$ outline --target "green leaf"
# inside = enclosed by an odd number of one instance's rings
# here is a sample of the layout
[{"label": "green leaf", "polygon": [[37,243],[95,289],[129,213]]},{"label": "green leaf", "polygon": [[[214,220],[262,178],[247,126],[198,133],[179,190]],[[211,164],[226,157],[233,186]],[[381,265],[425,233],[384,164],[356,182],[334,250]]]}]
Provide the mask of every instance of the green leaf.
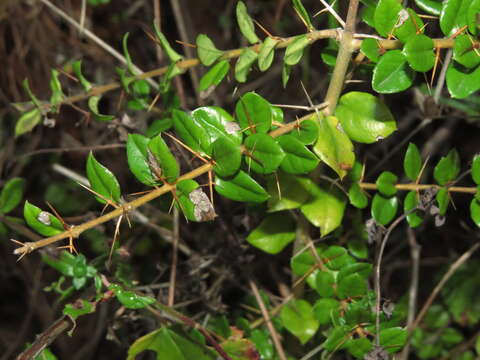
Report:
[{"label": "green leaf", "polygon": [[275,354],[273,345],[270,340],[270,334],[265,330],[256,329],[251,332],[250,340],[254,343],[256,348],[260,354],[262,359],[273,359]]},{"label": "green leaf", "polygon": [[393,33],[394,27],[398,24],[399,18],[399,14],[402,9],[402,6],[399,1],[395,0],[380,0],[377,5],[375,10],[374,17],[375,28],[381,36],[386,37]]},{"label": "green leaf", "polygon": [[246,82],[248,73],[250,72],[252,66],[258,57],[258,53],[248,47],[243,50],[236,63],[235,68],[235,79],[240,83]]},{"label": "green leaf", "polygon": [[465,34],[461,34],[455,38],[455,41],[453,53],[453,59],[463,66],[467,68],[474,68],[480,64],[480,55],[478,51],[474,46],[474,41],[469,35]]},{"label": "green leaf", "polygon": [[343,247],[334,245],[335,246],[331,246],[320,255],[321,259],[325,264],[328,269],[332,270],[337,271],[341,269],[346,266],[353,264],[355,262],[353,258],[348,254],[347,250]]},{"label": "green leaf", "polygon": [[247,238],[247,241],[252,245],[269,254],[276,254],[280,252],[295,239],[296,235],[295,230],[295,223],[288,213],[282,212],[284,213],[276,213],[268,216],[251,232]]},{"label": "green leaf", "polygon": [[402,9],[399,14],[399,19],[395,29],[394,34],[398,39],[404,43],[408,42],[411,37],[415,37],[418,33],[423,33],[424,24],[421,18],[417,15],[413,9],[409,8],[407,9]]},{"label": "green leaf", "polygon": [[249,136],[245,139],[244,144],[246,151],[246,162],[249,169],[261,174],[269,174],[275,171],[280,165],[285,156],[285,154],[281,147],[277,142],[277,141],[267,134],[258,133]]},{"label": "green leaf", "polygon": [[386,225],[392,221],[395,216],[397,212],[398,206],[398,200],[396,196],[387,198],[378,193],[375,194],[372,202],[371,211],[372,216],[376,222],[382,225]]},{"label": "green leaf", "polygon": [[128,40],[129,34],[128,32],[124,34],[122,41],[122,46],[125,59],[126,59],[128,72],[133,75],[137,74],[137,70],[135,70],[132,60],[128,50]]},{"label": "green leaf", "polygon": [[337,289],[338,293],[338,297],[341,299],[355,298],[360,297],[365,295],[367,291],[367,284],[366,280],[356,273],[353,273],[339,280]]},{"label": "green leaf", "polygon": [[480,12],[480,0],[472,0],[468,8],[467,13],[467,23],[470,34],[477,35],[479,28],[477,17]]},{"label": "green leaf", "polygon": [[302,121],[295,129],[290,132],[290,135],[294,136],[304,144],[307,145],[313,145],[318,138],[319,132],[319,127],[318,122],[315,115],[311,117],[313,118]]},{"label": "green leaf", "polygon": [[449,36],[453,34],[457,31],[463,26],[467,25],[467,18],[466,18],[468,7],[471,1],[469,0],[444,0],[439,20],[440,27],[445,36]]},{"label": "green leaf", "polygon": [[335,296],[336,283],[335,278],[333,273],[329,271],[319,271],[319,272],[316,278],[316,289],[319,295],[324,298],[333,297]]},{"label": "green leaf", "polygon": [[217,176],[215,180],[215,189],[220,195],[235,201],[252,202],[260,203],[266,201],[269,197],[268,193],[252,178],[248,174],[241,170],[231,179],[223,179]]},{"label": "green leaf", "polygon": [[435,61],[435,55],[433,51],[434,45],[433,40],[427,36],[422,34],[418,34],[409,38],[404,47],[403,52],[411,68],[415,70],[415,71],[424,72],[428,71],[434,67]]},{"label": "green leaf", "polygon": [[206,66],[210,66],[218,59],[223,55],[223,51],[217,49],[212,41],[207,35],[203,34],[199,34],[196,39],[196,42],[198,57],[201,63]]},{"label": "green leaf", "polygon": [[0,213],[4,214],[8,213],[18,206],[23,197],[24,193],[25,183],[26,183],[24,179],[17,177],[12,178],[5,183],[0,193]]},{"label": "green leaf", "polygon": [[446,79],[447,87],[452,97],[460,99],[465,98],[480,89],[480,66],[474,69],[466,69],[460,65],[454,62],[455,63],[450,64],[447,70]]},{"label": "green leaf", "polygon": [[374,90],[380,93],[393,93],[400,92],[409,88],[412,84],[416,73],[408,66],[406,57],[401,50],[391,50],[382,55],[375,67],[373,71],[372,86]]},{"label": "green leaf", "polygon": [[17,121],[15,127],[15,136],[17,137],[22,135],[27,132],[31,131],[42,119],[42,114],[38,108],[35,108],[23,113]]},{"label": "green leaf", "polygon": [[88,100],[88,106],[89,110],[93,113],[96,120],[100,121],[104,121],[104,122],[113,120],[116,116],[101,114],[99,111],[98,106],[101,99],[101,96],[91,96]]},{"label": "green leaf", "polygon": [[230,68],[230,64],[228,60],[222,60],[216,64],[206,73],[201,77],[199,85],[199,91],[206,91],[213,87],[217,87],[227,74]]},{"label": "green leaf", "polygon": [[318,139],[313,148],[314,152],[319,156],[321,160],[334,170],[342,180],[347,173],[347,170],[351,169],[355,160],[355,155],[353,151],[353,145],[350,139],[341,128],[338,119],[333,116],[319,118],[319,131],[322,135]]},{"label": "green leaf", "polygon": [[387,106],[378,98],[370,94],[361,92],[349,92],[341,97],[335,112],[335,115],[340,121],[342,128],[352,140],[364,143],[372,143],[388,136],[397,129],[396,122]]},{"label": "green leaf", "polygon": [[415,0],[416,5],[421,9],[432,15],[437,16],[439,16],[441,12],[442,6],[442,0]]},{"label": "green leaf", "polygon": [[129,309],[140,309],[152,304],[155,303],[155,299],[151,297],[147,296],[141,296],[132,291],[128,291],[123,289],[120,285],[116,284],[112,284],[109,286],[109,290],[112,290],[115,294],[120,303],[125,307]]},{"label": "green leaf", "polygon": [[477,226],[478,227],[480,227],[480,202],[473,198],[470,204],[470,212],[471,218]]},{"label": "green leaf", "polygon": [[239,170],[241,163],[241,155],[240,146],[234,143],[226,137],[220,137],[212,143],[212,157],[215,162],[214,169],[215,173],[219,176],[224,177],[232,176]]},{"label": "green leaf", "polygon": [[338,318],[340,310],[340,304],[338,300],[331,298],[322,298],[317,300],[313,308],[315,318],[319,321],[320,325],[326,325],[331,324],[333,318]]},{"label": "green leaf", "polygon": [[364,337],[362,338],[350,339],[350,340],[346,342],[345,346],[349,353],[358,359],[364,359],[365,355],[372,350],[373,346],[371,341],[368,338]]},{"label": "green leaf", "polygon": [[416,181],[419,175],[421,170],[422,164],[420,153],[417,146],[413,143],[409,143],[405,156],[403,164],[405,173],[408,178],[413,181]]},{"label": "green leaf", "polygon": [[283,171],[294,174],[304,174],[308,173],[317,167],[319,161],[318,157],[314,154],[301,142],[291,135],[284,135],[277,138],[277,140],[285,154],[280,166]]},{"label": "green leaf", "polygon": [[346,326],[338,326],[333,328],[333,329],[328,335],[326,340],[323,345],[326,350],[332,352],[336,351],[342,348],[344,344],[348,341],[351,335],[349,335],[349,328]]},{"label": "green leaf", "polygon": [[240,30],[244,37],[248,40],[250,44],[254,44],[260,41],[259,40],[255,33],[254,23],[251,18],[243,1],[238,1],[236,8],[236,12],[237,22],[239,26]]},{"label": "green leaf", "polygon": [[231,115],[221,108],[214,106],[205,106],[195,109],[191,114],[193,120],[206,131],[209,138],[209,142],[212,143],[220,137],[226,137],[239,147],[241,145],[243,136],[240,128]]},{"label": "green leaf", "polygon": [[319,326],[319,322],[315,319],[312,306],[306,300],[292,300],[282,308],[280,316],[284,325],[288,331],[298,338],[303,345],[314,336]]},{"label": "green leaf", "polygon": [[173,122],[171,118],[160,118],[162,119],[157,119],[153,120],[153,121],[145,132],[145,135],[150,138],[154,137],[162,132],[169,130],[173,125]]},{"label": "green leaf", "polygon": [[[317,258],[312,255],[312,249],[305,250],[291,257],[290,264],[293,273],[298,276],[302,276],[311,271],[313,266],[318,266]],[[314,290],[316,287],[316,277],[319,273],[318,268],[308,275],[306,281]],[[315,251],[320,255],[324,247],[317,247]]]},{"label": "green leaf", "polygon": [[153,186],[157,184],[157,180],[151,169],[148,154],[148,144],[151,140],[149,138],[139,134],[129,134],[128,137],[126,146],[127,156],[127,160],[130,170],[139,181],[148,186]]},{"label": "green leaf", "polygon": [[43,211],[39,208],[25,200],[24,209],[24,217],[29,227],[30,227],[42,235],[48,237],[56,235],[65,231],[64,227],[59,219],[53,215],[45,211]]},{"label": "green leaf", "polygon": [[268,211],[271,212],[294,209],[298,208],[308,200],[310,196],[308,189],[309,183],[305,178],[299,177],[280,171],[275,176],[273,175],[269,177],[268,181],[267,190],[270,195],[268,202]]},{"label": "green leaf", "polygon": [[388,171],[383,171],[377,179],[376,184],[381,194],[387,197],[388,197],[392,196],[396,194],[397,190],[395,186],[398,180],[398,177],[394,174]]},{"label": "green leaf", "polygon": [[297,14],[302,20],[306,26],[308,31],[312,31],[314,28],[311,21],[309,16],[301,1],[302,0],[292,0],[293,6]]},{"label": "green leaf", "polygon": [[209,198],[201,188],[199,184],[196,181],[189,179],[178,182],[176,187],[178,200],[176,204],[182,211],[186,218],[191,221],[200,222],[213,220],[217,216]]},{"label": "green leaf", "polygon": [[[156,177],[163,179],[168,183],[174,183],[178,178],[180,174],[180,168],[178,163],[175,157],[171,152],[168,146],[159,134],[155,137],[150,140],[148,144],[148,149],[153,156],[153,160],[150,156],[149,159],[149,165],[152,171],[154,170]],[[157,169],[156,164],[159,168]]]},{"label": "green leaf", "polygon": [[449,196],[448,189],[444,187],[443,187],[437,192],[436,197],[436,198],[438,205],[439,209],[439,213],[442,217],[446,214],[450,200]]},{"label": "green leaf", "polygon": [[192,359],[199,360],[215,360],[216,356],[214,352],[203,345],[186,338],[165,327],[163,327],[139,338],[131,345],[128,351],[127,360],[135,360],[140,353],[146,350],[150,350],[156,353],[157,359],[180,360],[188,360]]},{"label": "green leaf", "polygon": [[311,200],[301,207],[301,211],[310,222],[317,227],[320,227],[321,236],[325,236],[337,228],[341,224],[346,204],[342,194],[336,188],[330,187],[328,191],[321,188],[314,183],[310,182],[309,190],[311,195]]},{"label": "green leaf", "polygon": [[372,270],[372,264],[366,263],[351,263],[353,264],[346,265],[341,268],[337,276],[337,281],[340,281],[346,277],[352,274],[358,274],[362,279],[367,280],[368,280]]},{"label": "green leaf", "polygon": [[258,56],[258,65],[259,69],[263,72],[267,70],[271,65],[273,61],[275,48],[279,41],[279,40],[272,37],[266,37],[261,46]]},{"label": "green leaf", "polygon": [[300,35],[295,37],[291,43],[289,43],[286,49],[284,57],[284,63],[287,65],[292,66],[298,63],[302,59],[304,49],[309,45],[311,41],[307,34],[303,34],[305,35]]},{"label": "green leaf", "polygon": [[52,107],[51,111],[57,112],[57,106],[62,102],[65,97],[62,90],[61,84],[59,78],[59,73],[56,69],[52,69],[51,71],[50,88],[52,92],[52,94],[50,98],[50,103]]},{"label": "green leaf", "polygon": [[47,348],[46,348],[40,352],[34,359],[35,360],[58,360],[58,358]]},{"label": "green leaf", "polygon": [[380,344],[387,352],[391,354],[397,352],[402,349],[407,339],[408,335],[406,330],[402,328],[398,327],[393,327],[395,328],[390,328],[381,330],[379,335],[380,339]]},{"label": "green leaf", "polygon": [[173,49],[164,35],[159,29],[156,22],[154,22],[154,28],[156,36],[159,41],[162,48],[172,63],[176,63],[184,58],[174,50]]},{"label": "green leaf", "polygon": [[434,178],[438,184],[443,186],[455,180],[458,175],[460,171],[460,159],[458,153],[454,148],[444,157],[442,157],[434,169]]},{"label": "green leaf", "polygon": [[73,304],[66,304],[63,310],[63,314],[68,316],[72,319],[75,320],[79,317],[87,314],[95,312],[96,308],[96,307],[95,303],[90,302],[84,299],[80,299],[80,303],[77,302]]},{"label": "green leaf", "polygon": [[235,113],[236,118],[242,129],[248,135],[256,133],[266,133],[271,129],[272,115],[272,107],[269,102],[259,95],[253,92],[248,92],[242,96],[236,104]]},{"label": "green leaf", "polygon": [[90,91],[92,87],[91,83],[85,78],[81,70],[82,62],[83,61],[79,60],[72,63],[72,69],[83,88],[86,92]]},{"label": "green leaf", "polygon": [[416,210],[410,213],[409,213],[412,209],[416,208],[419,202],[418,195],[417,191],[409,191],[406,196],[404,202],[404,212],[409,214],[407,216],[407,221],[410,227],[413,228],[417,227],[423,222],[423,218],[421,215],[420,211]]},{"label": "green leaf", "polygon": [[285,89],[287,84],[288,83],[291,71],[291,66],[288,65],[284,63],[282,67],[282,84]]},{"label": "green leaf", "polygon": [[108,169],[96,160],[92,152],[90,152],[87,159],[86,170],[88,179],[92,190],[103,196],[103,198],[96,196],[97,201],[103,204],[107,203],[106,199],[114,203],[118,203],[120,199],[120,186],[114,174]]},{"label": "green leaf", "polygon": [[368,198],[364,191],[361,188],[358,183],[353,183],[349,189],[348,194],[349,200],[352,205],[360,209],[364,209],[368,204]]},{"label": "green leaf", "polygon": [[381,49],[379,45],[378,40],[371,38],[366,38],[362,40],[361,51],[370,61],[377,63],[380,58],[381,53]]},{"label": "green leaf", "polygon": [[46,112],[38,98],[35,96],[30,88],[28,78],[25,78],[22,84],[29,97],[31,101],[40,112],[42,115],[46,115]]},{"label": "green leaf", "polygon": [[476,154],[473,159],[472,162],[471,171],[471,175],[473,180],[476,185],[480,185],[480,154]]},{"label": "green leaf", "polygon": [[191,116],[184,112],[179,110],[174,109],[172,112],[173,118],[173,125],[176,132],[184,144],[191,148],[194,151],[210,155],[211,151],[211,143],[207,132],[204,127],[200,126]]}]

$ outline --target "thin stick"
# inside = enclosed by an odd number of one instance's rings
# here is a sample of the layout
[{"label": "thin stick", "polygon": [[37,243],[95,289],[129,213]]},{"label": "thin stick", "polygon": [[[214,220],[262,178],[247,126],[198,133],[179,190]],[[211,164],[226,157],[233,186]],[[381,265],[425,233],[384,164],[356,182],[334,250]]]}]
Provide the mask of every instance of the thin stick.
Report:
[{"label": "thin stick", "polygon": [[281,360],[287,360],[287,358],[278,335],[272,323],[268,312],[262,299],[257,286],[253,280],[249,280],[249,284],[252,291],[260,308],[262,315],[265,320],[268,329],[273,341],[274,345]]},{"label": "thin stick", "polygon": [[179,211],[177,207],[173,207],[173,233],[172,262],[170,276],[168,296],[168,306],[172,307],[174,304],[175,291],[176,281],[177,265],[178,261],[178,247],[180,234],[179,217]]},{"label": "thin stick", "polygon": [[344,28],[346,27],[346,23],[343,20],[338,14],[333,7],[324,0],[320,0],[320,1],[325,7],[328,12],[339,22],[343,29]]}]

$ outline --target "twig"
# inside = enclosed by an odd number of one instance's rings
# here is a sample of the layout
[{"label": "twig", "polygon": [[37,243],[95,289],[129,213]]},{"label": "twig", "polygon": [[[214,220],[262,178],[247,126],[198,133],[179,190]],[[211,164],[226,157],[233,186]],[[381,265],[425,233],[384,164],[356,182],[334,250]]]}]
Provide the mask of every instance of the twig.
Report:
[{"label": "twig", "polygon": [[265,320],[268,329],[273,341],[274,345],[281,360],[287,360],[287,358],[277,332],[271,321],[269,314],[261,297],[257,286],[253,280],[249,280],[249,284],[252,291],[260,308],[262,315]]},{"label": "twig", "polygon": [[[412,190],[416,191],[432,189],[432,188],[437,189],[443,188],[437,184],[421,184],[409,183],[407,184],[396,184],[395,187],[397,190],[406,191],[412,191]],[[466,187],[452,186],[447,188],[449,192],[454,192],[471,194],[475,194],[477,190],[476,187]],[[377,190],[378,188],[376,184],[370,183],[366,183],[362,182],[358,184],[362,189],[367,190]]]},{"label": "twig", "polygon": [[346,23],[343,20],[338,14],[333,7],[324,0],[320,0],[320,1],[325,7],[328,12],[339,22],[343,29],[344,28],[346,27]]},{"label": "twig", "polygon": [[172,262],[170,276],[170,281],[168,293],[168,306],[172,307],[174,304],[175,289],[178,258],[178,247],[180,234],[179,219],[179,211],[177,207],[174,207],[173,212],[173,237]]},{"label": "twig", "polygon": [[420,323],[430,307],[438,294],[446,283],[459,267],[463,265],[476,250],[480,247],[480,243],[478,242],[463,254],[453,263],[445,274],[439,282],[435,287],[411,326],[408,329],[410,335],[413,331]]}]

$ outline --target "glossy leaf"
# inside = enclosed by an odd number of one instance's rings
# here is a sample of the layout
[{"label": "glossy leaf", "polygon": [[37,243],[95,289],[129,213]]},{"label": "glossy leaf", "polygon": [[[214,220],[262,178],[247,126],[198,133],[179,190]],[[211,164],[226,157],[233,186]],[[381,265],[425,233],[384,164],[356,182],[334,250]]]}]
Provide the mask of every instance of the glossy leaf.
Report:
[{"label": "glossy leaf", "polygon": [[247,238],[247,241],[252,245],[269,254],[276,254],[280,252],[289,244],[294,241],[296,237],[295,228],[295,223],[288,213],[282,212],[269,215],[251,232]]},{"label": "glossy leaf", "polygon": [[460,159],[458,153],[454,148],[444,157],[442,157],[434,169],[434,178],[439,185],[445,185],[455,180],[458,175],[460,171]]},{"label": "glossy leaf", "polygon": [[201,77],[199,85],[199,91],[208,91],[212,87],[217,87],[224,78],[228,73],[230,66],[229,60],[222,60],[216,64],[207,72]]},{"label": "glossy leaf", "polygon": [[382,225],[386,225],[392,221],[395,216],[397,212],[398,206],[398,200],[396,196],[387,198],[377,193],[374,196],[371,207],[371,213],[376,222]]},{"label": "glossy leaf", "polygon": [[258,65],[259,69],[263,72],[267,70],[271,65],[273,61],[275,48],[279,41],[279,40],[272,37],[266,37],[261,46],[258,56]]},{"label": "glossy leaf", "polygon": [[197,182],[191,179],[185,179],[177,183],[176,190],[178,201],[176,204],[181,210],[185,216],[187,220],[198,222],[209,221],[213,220],[217,216],[209,197],[201,188]]},{"label": "glossy leaf", "polygon": [[221,108],[214,106],[206,106],[195,109],[191,112],[191,116],[196,123],[206,131],[209,138],[209,142],[212,143],[220,137],[226,137],[239,147],[242,142],[242,135],[240,127],[234,120],[231,115]]},{"label": "glossy leaf", "polygon": [[237,22],[239,26],[240,30],[243,35],[249,42],[251,44],[257,43],[259,40],[256,34],[255,35],[255,30],[253,21],[248,13],[247,9],[243,1],[238,1],[236,8],[236,12]]},{"label": "glossy leaf", "polygon": [[[293,273],[298,276],[302,276],[309,272],[306,281],[308,285],[315,289],[316,287],[316,278],[319,272],[318,268],[312,272],[311,271],[313,266],[318,266],[318,262],[317,257],[314,257],[312,253],[312,249],[306,249],[299,253],[298,253],[291,257],[290,264]],[[318,255],[320,255],[323,247],[316,247],[316,251]]]},{"label": "glossy leaf", "polygon": [[449,91],[451,96],[454,98],[462,99],[467,97],[480,89],[480,66],[472,70],[467,69],[456,63],[454,63],[449,66],[447,70],[446,79],[447,87]]},{"label": "glossy leaf", "polygon": [[361,188],[358,183],[353,183],[350,188],[348,192],[348,195],[350,203],[357,208],[361,209],[365,208],[368,204],[368,198],[364,191]]},{"label": "glossy leaf", "polygon": [[97,201],[103,204],[107,202],[106,200],[110,201],[114,203],[118,203],[120,199],[120,186],[114,174],[108,169],[96,160],[92,152],[90,152],[87,159],[86,170],[87,176],[92,190],[103,196],[103,198],[96,196]]},{"label": "glossy leaf", "polygon": [[319,323],[314,316],[313,309],[311,305],[306,300],[292,300],[282,308],[280,316],[284,325],[287,329],[290,332],[299,339],[302,344],[304,344],[314,336],[319,326]]},{"label": "glossy leaf", "polygon": [[215,173],[219,176],[224,177],[232,176],[239,170],[241,163],[241,154],[240,147],[232,142],[231,140],[226,137],[220,137],[212,143],[212,157],[215,162],[214,169]]},{"label": "glossy leaf", "polygon": [[472,161],[471,170],[471,174],[472,178],[476,185],[480,185],[480,154],[476,154],[478,155],[475,155]]},{"label": "glossy leaf", "polygon": [[412,181],[416,181],[419,175],[421,170],[422,164],[421,156],[417,146],[413,143],[409,143],[409,145],[405,154],[404,162],[403,163],[404,171],[407,177]]},{"label": "glossy leaf", "polygon": [[268,135],[259,133],[248,136],[243,143],[247,151],[246,160],[248,168],[260,174],[269,174],[275,171],[280,165],[285,157],[285,153],[275,139]]},{"label": "glossy leaf", "polygon": [[101,99],[101,96],[91,96],[88,100],[88,106],[89,110],[93,113],[96,120],[101,121],[109,121],[113,120],[116,116],[101,114],[99,111],[98,106]]},{"label": "glossy leaf", "polygon": [[389,353],[393,353],[397,352],[402,349],[406,341],[408,336],[407,331],[403,328],[397,327],[393,327],[395,328],[390,328],[381,330],[379,335],[380,339],[380,345]]},{"label": "glossy leaf", "polygon": [[415,2],[419,8],[425,11],[431,15],[438,16],[440,15],[442,7],[442,0],[415,0]]},{"label": "glossy leaf", "polygon": [[366,280],[362,278],[359,274],[353,273],[339,280],[338,285],[337,292],[338,290],[338,296],[340,299],[357,298],[365,295],[367,291],[367,284]]},{"label": "glossy leaf", "polygon": [[25,220],[29,227],[30,227],[40,234],[44,236],[48,237],[56,235],[65,231],[63,226],[59,219],[55,216],[45,211],[43,211],[39,208],[25,200],[24,209],[24,216]]},{"label": "glossy leaf", "polygon": [[396,0],[380,0],[377,5],[375,11],[374,16],[375,28],[380,35],[384,37],[388,37],[388,35],[392,34],[395,26],[398,22],[399,18],[399,13],[402,9],[401,4]]},{"label": "glossy leaf", "polygon": [[413,9],[409,8],[407,9],[402,9],[399,14],[398,21],[395,27],[394,34],[398,39],[404,43],[407,43],[410,39],[418,34],[423,33],[424,29],[424,24],[421,18],[417,15]]},{"label": "glossy leaf", "polygon": [[215,189],[220,195],[235,201],[251,202],[255,202],[259,203],[267,200],[269,197],[268,193],[252,178],[248,174],[241,170],[231,179],[223,179],[219,177],[216,177],[215,182]]},{"label": "glossy leaf", "polygon": [[467,23],[469,32],[474,35],[477,35],[479,28],[478,19],[477,17],[480,12],[480,0],[472,0],[468,8],[467,13]]},{"label": "glossy leaf", "polygon": [[353,356],[358,359],[364,359],[366,354],[372,350],[373,346],[372,342],[369,338],[365,337],[361,338],[351,339],[346,342],[345,346],[349,353]]},{"label": "glossy leaf", "polygon": [[54,69],[51,70],[50,88],[52,92],[50,99],[50,103],[52,106],[51,111],[57,112],[57,106],[62,102],[65,97],[62,90],[61,84],[59,78],[59,74],[58,70]]},{"label": "glossy leaf", "polygon": [[342,267],[337,275],[337,281],[340,281],[346,277],[352,274],[357,274],[363,279],[367,281],[372,271],[372,264],[366,263],[354,263]]},{"label": "glossy leaf", "polygon": [[155,299],[151,297],[147,296],[143,296],[139,295],[132,291],[128,291],[123,289],[120,285],[116,284],[112,284],[109,286],[109,290],[112,290],[115,294],[120,303],[125,307],[129,309],[140,309],[152,304],[155,303]]},{"label": "glossy leaf", "polygon": [[329,271],[319,271],[319,272],[316,278],[316,290],[320,296],[326,298],[330,297],[334,297],[336,288],[336,284],[335,277],[333,273]]},{"label": "glossy leaf", "polygon": [[154,22],[154,28],[156,36],[159,41],[162,48],[172,63],[175,63],[181,60],[182,60],[183,57],[179,54],[172,48],[164,34],[160,31],[158,27],[156,22]]},{"label": "glossy leaf", "polygon": [[319,131],[322,135],[318,139],[313,148],[314,152],[318,155],[320,159],[336,172],[340,179],[343,179],[349,169],[351,169],[355,160],[355,155],[353,151],[353,145],[350,139],[341,128],[339,121],[336,117],[332,116],[319,118]]},{"label": "glossy leaf", "polygon": [[309,31],[313,30],[313,26],[309,17],[308,13],[304,7],[301,0],[292,0],[292,3],[295,10],[297,14],[302,20],[302,21],[306,26]]},{"label": "glossy leaf", "polygon": [[7,181],[2,188],[0,194],[0,213],[6,214],[16,208],[22,199],[24,194],[25,184],[25,180],[21,178],[15,177]]},{"label": "glossy leaf", "polygon": [[477,226],[478,227],[480,227],[480,203],[477,199],[473,198],[471,201],[470,206],[470,214],[471,218],[473,221]]},{"label": "glossy leaf", "polygon": [[342,347],[347,341],[350,338],[349,329],[347,326],[335,326],[329,333],[326,340],[323,345],[326,350],[332,352],[337,351],[342,348]]},{"label": "glossy leaf", "polygon": [[211,145],[207,131],[201,126],[196,122],[195,122],[191,116],[184,112],[179,110],[174,109],[172,112],[173,118],[173,125],[176,132],[180,138],[182,142],[193,150],[201,153],[210,154],[211,149]]},{"label": "glossy leaf", "polygon": [[30,131],[39,124],[42,119],[42,114],[38,108],[35,108],[23,113],[17,121],[15,127],[15,135],[16,137],[24,134]]},{"label": "glossy leaf", "polygon": [[422,34],[418,34],[409,38],[404,47],[403,52],[411,68],[415,70],[415,71],[424,72],[428,71],[434,67],[435,61],[435,55],[433,51],[434,45],[433,40],[427,36]]},{"label": "glossy leaf", "polygon": [[261,96],[253,92],[248,92],[242,96],[236,104],[235,113],[236,118],[242,130],[246,129],[244,132],[248,135],[256,133],[266,133],[270,130],[272,119],[272,106]]},{"label": "glossy leaf", "polygon": [[450,200],[448,189],[444,187],[442,187],[437,193],[435,198],[436,198],[439,210],[439,213],[442,217],[446,214]]},{"label": "glossy leaf", "polygon": [[271,342],[269,333],[264,330],[257,329],[253,330],[249,339],[254,343],[256,348],[260,354],[262,359],[273,359],[275,353],[273,344]]},{"label": "glossy leaf", "polygon": [[77,302],[74,304],[66,304],[63,310],[63,314],[68,316],[72,319],[75,320],[79,317],[87,314],[95,312],[96,308],[95,303],[92,303],[84,299],[80,299],[79,303]]},{"label": "glossy leaf", "polygon": [[280,171],[274,175],[270,176],[268,180],[267,190],[270,195],[268,202],[268,211],[271,212],[294,209],[298,208],[308,200],[310,196],[308,189],[309,183],[307,179]]},{"label": "glossy leaf", "polygon": [[150,166],[148,152],[148,144],[151,140],[149,138],[139,134],[129,134],[128,137],[126,146],[127,154],[127,160],[130,170],[139,181],[146,185],[152,186],[157,184],[157,179]]},{"label": "glossy leaf", "polygon": [[166,118],[157,119],[153,120],[153,121],[145,132],[145,135],[150,138],[151,138],[163,132],[168,130],[173,126],[173,122],[171,118],[168,117]]},{"label": "glossy leaf", "polygon": [[326,325],[331,324],[332,320],[339,317],[340,308],[340,304],[338,300],[331,298],[322,298],[317,300],[313,308],[315,318],[319,321],[320,325]]},{"label": "glossy leaf", "polygon": [[388,197],[392,196],[396,194],[397,190],[395,186],[398,180],[398,177],[394,174],[393,173],[388,171],[383,171],[377,179],[376,184],[380,193],[385,196]]},{"label": "glossy leaf", "polygon": [[315,115],[311,117],[313,118],[302,121],[295,129],[290,132],[290,135],[295,137],[299,140],[306,145],[312,145],[317,141],[319,133],[319,127],[318,122]]},{"label": "glossy leaf", "polygon": [[367,38],[362,40],[361,51],[370,61],[377,63],[380,58],[381,53],[381,49],[379,45],[378,40],[370,38]]},{"label": "glossy leaf", "polygon": [[311,182],[308,188],[312,199],[301,207],[301,211],[310,222],[317,227],[320,227],[321,236],[325,236],[337,228],[341,224],[346,204],[342,194],[335,187],[329,187],[328,191]]},{"label": "glossy leaf", "polygon": [[401,50],[391,50],[382,55],[375,67],[373,72],[372,85],[374,90],[380,93],[396,93],[405,90],[411,86],[415,76],[415,72],[408,66],[406,57]]},{"label": "glossy leaf", "polygon": [[409,214],[407,216],[407,221],[410,227],[413,228],[417,227],[423,222],[423,218],[421,215],[420,211],[416,210],[412,212],[410,211],[416,208],[419,202],[418,197],[418,193],[415,191],[409,191],[406,196],[404,202],[404,212]]},{"label": "glossy leaf", "polygon": [[300,35],[295,37],[291,43],[287,46],[284,57],[284,63],[287,65],[292,66],[298,63],[302,59],[304,49],[309,45],[311,41],[307,35]]},{"label": "glossy leaf", "polygon": [[240,83],[246,82],[248,73],[250,72],[252,66],[258,57],[258,53],[248,47],[243,50],[236,63],[235,68],[235,79]]},{"label": "glossy leaf", "polygon": [[471,0],[444,0],[439,20],[440,27],[445,36],[449,36],[453,34],[460,28],[467,25],[467,18],[466,18],[468,7],[470,4]]},{"label": "glossy leaf", "polygon": [[72,63],[72,69],[75,74],[75,75],[85,91],[90,91],[92,87],[91,83],[85,78],[83,74],[81,69],[82,65],[82,62],[83,61],[79,60]]},{"label": "glossy leaf", "polygon": [[291,66],[288,65],[284,63],[282,67],[282,84],[285,89],[287,85],[287,83],[288,83],[291,71]]},{"label": "glossy leaf", "polygon": [[348,251],[343,247],[334,245],[329,247],[323,252],[322,252],[320,256],[325,265],[328,269],[336,271],[340,270],[344,267],[352,264],[356,261],[348,254]]},{"label": "glossy leaf", "polygon": [[[168,183],[172,183],[176,181],[180,174],[180,168],[178,163],[175,157],[171,152],[168,146],[162,138],[160,134],[150,140],[148,144],[148,149],[153,158],[149,157],[149,166],[154,172],[156,177],[160,177]],[[160,169],[156,169],[157,165]],[[159,173],[155,173],[155,169],[156,171]]]},{"label": "glossy leaf", "polygon": [[467,68],[474,68],[480,64],[480,54],[478,50],[474,46],[474,39],[468,35],[462,34],[455,38],[455,42],[453,52],[453,59],[463,66]]},{"label": "glossy leaf", "polygon": [[203,34],[199,34],[196,39],[196,42],[198,57],[201,63],[206,66],[210,66],[218,59],[223,55],[223,51],[217,49],[212,41],[207,35]]},{"label": "glossy leaf", "polygon": [[341,97],[335,112],[335,115],[340,121],[342,128],[352,140],[364,143],[372,143],[388,136],[397,129],[396,122],[387,106],[378,98],[370,94],[361,92],[349,92]]},{"label": "glossy leaf", "polygon": [[293,174],[304,174],[308,173],[317,167],[319,161],[318,157],[314,154],[302,143],[294,137],[288,134],[279,137],[277,140],[285,154],[280,166],[283,171]]}]

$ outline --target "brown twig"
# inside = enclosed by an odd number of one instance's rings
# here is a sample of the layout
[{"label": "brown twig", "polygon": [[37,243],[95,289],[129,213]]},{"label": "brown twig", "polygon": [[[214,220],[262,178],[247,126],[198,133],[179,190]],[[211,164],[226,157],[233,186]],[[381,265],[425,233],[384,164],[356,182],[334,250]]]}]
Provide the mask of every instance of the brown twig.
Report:
[{"label": "brown twig", "polygon": [[179,211],[177,207],[174,207],[173,212],[173,240],[172,245],[173,243],[172,256],[172,264],[171,268],[169,285],[168,296],[168,306],[172,307],[174,304],[175,291],[176,279],[177,268],[178,258],[178,247],[180,234],[179,217]]}]

